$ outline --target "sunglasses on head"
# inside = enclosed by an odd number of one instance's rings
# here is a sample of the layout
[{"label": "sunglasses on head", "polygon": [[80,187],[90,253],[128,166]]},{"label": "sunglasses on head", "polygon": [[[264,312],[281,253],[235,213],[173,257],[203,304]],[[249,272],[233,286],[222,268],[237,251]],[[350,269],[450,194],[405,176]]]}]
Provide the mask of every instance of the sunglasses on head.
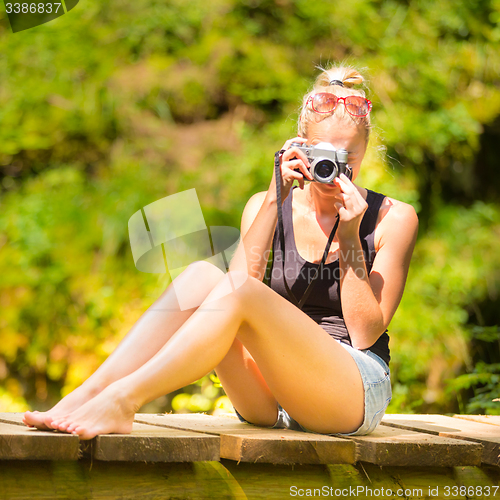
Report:
[{"label": "sunglasses on head", "polygon": [[328,113],[334,111],[340,101],[344,104],[345,108],[349,114],[355,117],[363,117],[368,115],[372,108],[372,102],[363,97],[354,95],[343,97],[339,97],[331,93],[317,93],[317,94],[310,96],[307,101],[308,105],[310,101],[313,110],[318,113]]}]

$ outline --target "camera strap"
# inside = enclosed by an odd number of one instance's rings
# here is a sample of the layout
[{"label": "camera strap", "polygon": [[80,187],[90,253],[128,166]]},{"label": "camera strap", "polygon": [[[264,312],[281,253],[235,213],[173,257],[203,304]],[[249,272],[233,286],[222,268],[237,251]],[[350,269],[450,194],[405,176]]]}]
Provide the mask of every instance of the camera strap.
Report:
[{"label": "camera strap", "polygon": [[331,232],[323,254],[321,262],[317,267],[316,272],[311,280],[300,301],[298,301],[286,282],[285,269],[285,244],[283,220],[282,210],[281,187],[282,180],[280,167],[281,157],[285,150],[281,150],[275,153],[275,159],[274,163],[276,184],[277,196],[278,228],[278,234],[280,239],[281,257],[283,272],[283,280],[286,291],[294,305],[301,309],[309,296],[318,277],[323,268],[325,262],[332,242],[338,227],[339,221],[339,215],[337,215],[337,219]]}]

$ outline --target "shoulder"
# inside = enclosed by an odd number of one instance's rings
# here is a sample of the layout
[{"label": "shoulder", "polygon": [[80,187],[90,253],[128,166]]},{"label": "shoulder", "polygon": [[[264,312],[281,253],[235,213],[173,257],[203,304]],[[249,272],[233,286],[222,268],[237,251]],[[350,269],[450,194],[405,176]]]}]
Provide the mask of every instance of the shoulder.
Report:
[{"label": "shoulder", "polygon": [[245,209],[248,207],[250,208],[254,207],[258,207],[260,209],[264,201],[267,194],[267,191],[264,191],[256,193],[250,197],[246,204]]},{"label": "shoulder", "polygon": [[265,191],[256,193],[250,197],[245,206],[243,213],[242,218],[249,218],[254,219],[262,206],[266,198],[267,192]]},{"label": "shoulder", "polygon": [[241,231],[244,236],[256,217],[266,198],[267,190],[262,192],[258,192],[251,196],[247,202],[243,211],[241,222]]},{"label": "shoulder", "polygon": [[418,217],[416,212],[412,205],[386,196],[383,201],[379,210],[375,233],[375,246],[377,250],[389,241],[394,239],[407,241],[409,246],[415,241],[418,231]]}]

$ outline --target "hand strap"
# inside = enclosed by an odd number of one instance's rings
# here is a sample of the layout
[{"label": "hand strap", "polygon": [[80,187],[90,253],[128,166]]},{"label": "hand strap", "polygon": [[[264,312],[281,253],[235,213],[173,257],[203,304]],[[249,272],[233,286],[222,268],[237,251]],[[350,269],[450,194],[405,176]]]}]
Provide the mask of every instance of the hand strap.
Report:
[{"label": "hand strap", "polygon": [[317,267],[316,272],[299,302],[289,287],[286,281],[285,270],[285,245],[283,221],[281,193],[281,185],[282,179],[280,166],[282,153],[286,150],[281,150],[275,153],[275,159],[274,163],[276,184],[277,196],[278,226],[278,233],[280,241],[283,276],[283,280],[286,291],[294,305],[301,309],[309,296],[312,290],[317,278],[322,271],[325,262],[333,239],[338,227],[339,221],[339,216],[337,213],[337,219],[328,239],[321,262]]}]

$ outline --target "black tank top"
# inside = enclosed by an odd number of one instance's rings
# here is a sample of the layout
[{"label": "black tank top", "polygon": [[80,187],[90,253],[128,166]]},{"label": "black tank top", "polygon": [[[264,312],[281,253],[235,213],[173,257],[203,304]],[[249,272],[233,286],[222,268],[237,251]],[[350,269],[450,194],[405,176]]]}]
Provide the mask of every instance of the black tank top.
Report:
[{"label": "black tank top", "polygon": [[[338,259],[323,266],[323,271],[318,277],[311,293],[304,305],[302,310],[315,321],[328,333],[333,337],[347,344],[352,345],[350,337],[343,318],[340,294],[340,269]],[[285,274],[287,283],[298,301],[302,296],[319,265],[304,260],[299,254],[296,247],[292,219],[292,201],[294,186],[283,204],[283,218],[285,249]],[[367,189],[367,199],[368,207],[361,222],[359,234],[368,273],[370,273],[376,253],[374,245],[374,233],[379,210],[385,195]],[[273,260],[268,281],[270,287],[285,298],[290,301],[283,282],[283,269],[281,261],[281,248],[277,225],[274,233],[273,244]],[[369,349],[380,357],[388,364],[390,360],[389,341],[387,329]]]}]

